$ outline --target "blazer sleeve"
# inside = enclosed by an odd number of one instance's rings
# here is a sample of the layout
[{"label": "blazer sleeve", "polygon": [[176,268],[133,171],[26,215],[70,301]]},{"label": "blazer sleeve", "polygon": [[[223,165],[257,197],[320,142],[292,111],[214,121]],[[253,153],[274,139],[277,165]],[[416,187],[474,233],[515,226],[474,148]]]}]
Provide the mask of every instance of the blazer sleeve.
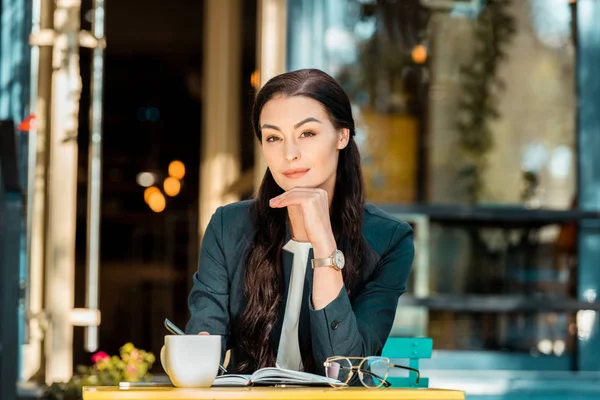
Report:
[{"label": "blazer sleeve", "polygon": [[388,249],[382,256],[371,279],[351,303],[345,288],[342,288],[336,299],[320,310],[315,310],[312,306],[312,299],[309,297],[309,303],[313,352],[318,370],[322,372],[324,360],[330,356],[358,356],[362,357],[380,355],[392,327],[399,297],[406,291],[406,282],[413,262],[414,254],[413,231],[408,224],[401,222],[396,228],[390,242]]},{"label": "blazer sleeve", "polygon": [[185,330],[186,334],[196,334],[205,331],[213,335],[222,335],[222,349],[221,362],[224,360],[230,328],[229,303],[229,282],[223,246],[223,238],[222,207],[219,207],[211,218],[204,235],[200,253],[198,270],[193,277],[193,285],[188,298],[188,307],[191,315]]}]

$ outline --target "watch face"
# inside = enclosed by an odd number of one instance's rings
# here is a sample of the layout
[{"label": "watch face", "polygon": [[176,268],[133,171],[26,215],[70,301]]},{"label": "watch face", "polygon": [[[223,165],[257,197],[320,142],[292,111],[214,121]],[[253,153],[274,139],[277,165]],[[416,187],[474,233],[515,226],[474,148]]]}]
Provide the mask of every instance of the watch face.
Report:
[{"label": "watch face", "polygon": [[343,254],[342,251],[338,250],[337,249],[333,256],[336,266],[340,269],[342,269],[344,267],[345,263],[345,259]]}]

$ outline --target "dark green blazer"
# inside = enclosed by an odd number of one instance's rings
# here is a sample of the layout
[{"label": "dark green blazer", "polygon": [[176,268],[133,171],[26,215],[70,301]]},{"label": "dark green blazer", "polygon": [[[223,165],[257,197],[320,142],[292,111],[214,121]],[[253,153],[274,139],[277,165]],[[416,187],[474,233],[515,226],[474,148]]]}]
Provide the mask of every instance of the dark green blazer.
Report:
[{"label": "dark green blazer", "polygon": [[[392,326],[399,297],[406,289],[406,283],[414,257],[413,233],[410,226],[372,205],[365,205],[362,231],[371,254],[360,268],[362,283],[350,299],[344,287],[332,302],[321,310],[314,310],[310,297],[312,291],[313,271],[310,265],[312,249],[307,267],[299,327],[299,342],[301,353],[312,352],[316,365],[316,372],[323,372],[323,361],[330,356],[365,356],[380,355]],[[245,258],[254,234],[254,227],[250,213],[251,200],[219,207],[213,215],[203,238],[198,270],[193,276],[193,285],[188,302],[191,317],[186,327],[186,334],[196,334],[202,331],[223,336],[222,357],[227,349],[231,349],[229,372],[236,372],[235,365],[244,360],[244,354],[230,334],[231,323],[243,310],[245,303],[243,292],[245,271]],[[294,255],[284,250],[282,254],[282,262],[284,281],[280,313],[277,325],[273,328],[271,340],[276,354],[278,347]],[[291,237],[288,225],[286,243]]]}]

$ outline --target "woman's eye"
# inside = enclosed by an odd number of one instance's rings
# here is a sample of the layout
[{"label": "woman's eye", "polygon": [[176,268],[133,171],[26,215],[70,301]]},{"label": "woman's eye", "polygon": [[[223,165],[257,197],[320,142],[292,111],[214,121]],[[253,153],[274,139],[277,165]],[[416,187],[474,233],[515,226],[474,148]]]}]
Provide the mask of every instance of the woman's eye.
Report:
[{"label": "woman's eye", "polygon": [[310,131],[306,131],[301,134],[301,137],[310,137],[315,136],[315,133]]},{"label": "woman's eye", "polygon": [[276,136],[269,136],[268,138],[267,136],[266,142],[274,142],[280,139]]}]

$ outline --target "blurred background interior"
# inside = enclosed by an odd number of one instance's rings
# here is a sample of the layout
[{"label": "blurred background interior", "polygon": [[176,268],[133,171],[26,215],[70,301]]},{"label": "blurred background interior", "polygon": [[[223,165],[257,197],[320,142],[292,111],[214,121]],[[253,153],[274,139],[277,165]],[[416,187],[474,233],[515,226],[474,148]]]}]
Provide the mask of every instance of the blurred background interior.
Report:
[{"label": "blurred background interior", "polygon": [[[33,396],[37,384],[69,380],[76,364],[89,364],[90,355],[99,350],[115,355],[126,341],[158,355],[166,331],[162,323],[166,316],[183,328],[188,318],[186,302],[204,228],[216,206],[251,197],[265,169],[248,121],[255,91],[270,77],[288,70],[315,66],[333,75],[350,95],[358,127],[356,138],[362,153],[368,199],[411,223],[415,229],[417,254],[408,292],[400,299],[392,336],[426,336],[434,338],[434,356],[420,364],[432,387],[466,389],[469,399],[592,399],[600,395],[600,342],[597,293],[600,287],[600,68],[600,0],[118,0],[1,0],[0,13],[0,291],[0,392],[9,397],[11,382],[19,381],[20,396]],[[162,374],[159,362],[151,372]]]}]

